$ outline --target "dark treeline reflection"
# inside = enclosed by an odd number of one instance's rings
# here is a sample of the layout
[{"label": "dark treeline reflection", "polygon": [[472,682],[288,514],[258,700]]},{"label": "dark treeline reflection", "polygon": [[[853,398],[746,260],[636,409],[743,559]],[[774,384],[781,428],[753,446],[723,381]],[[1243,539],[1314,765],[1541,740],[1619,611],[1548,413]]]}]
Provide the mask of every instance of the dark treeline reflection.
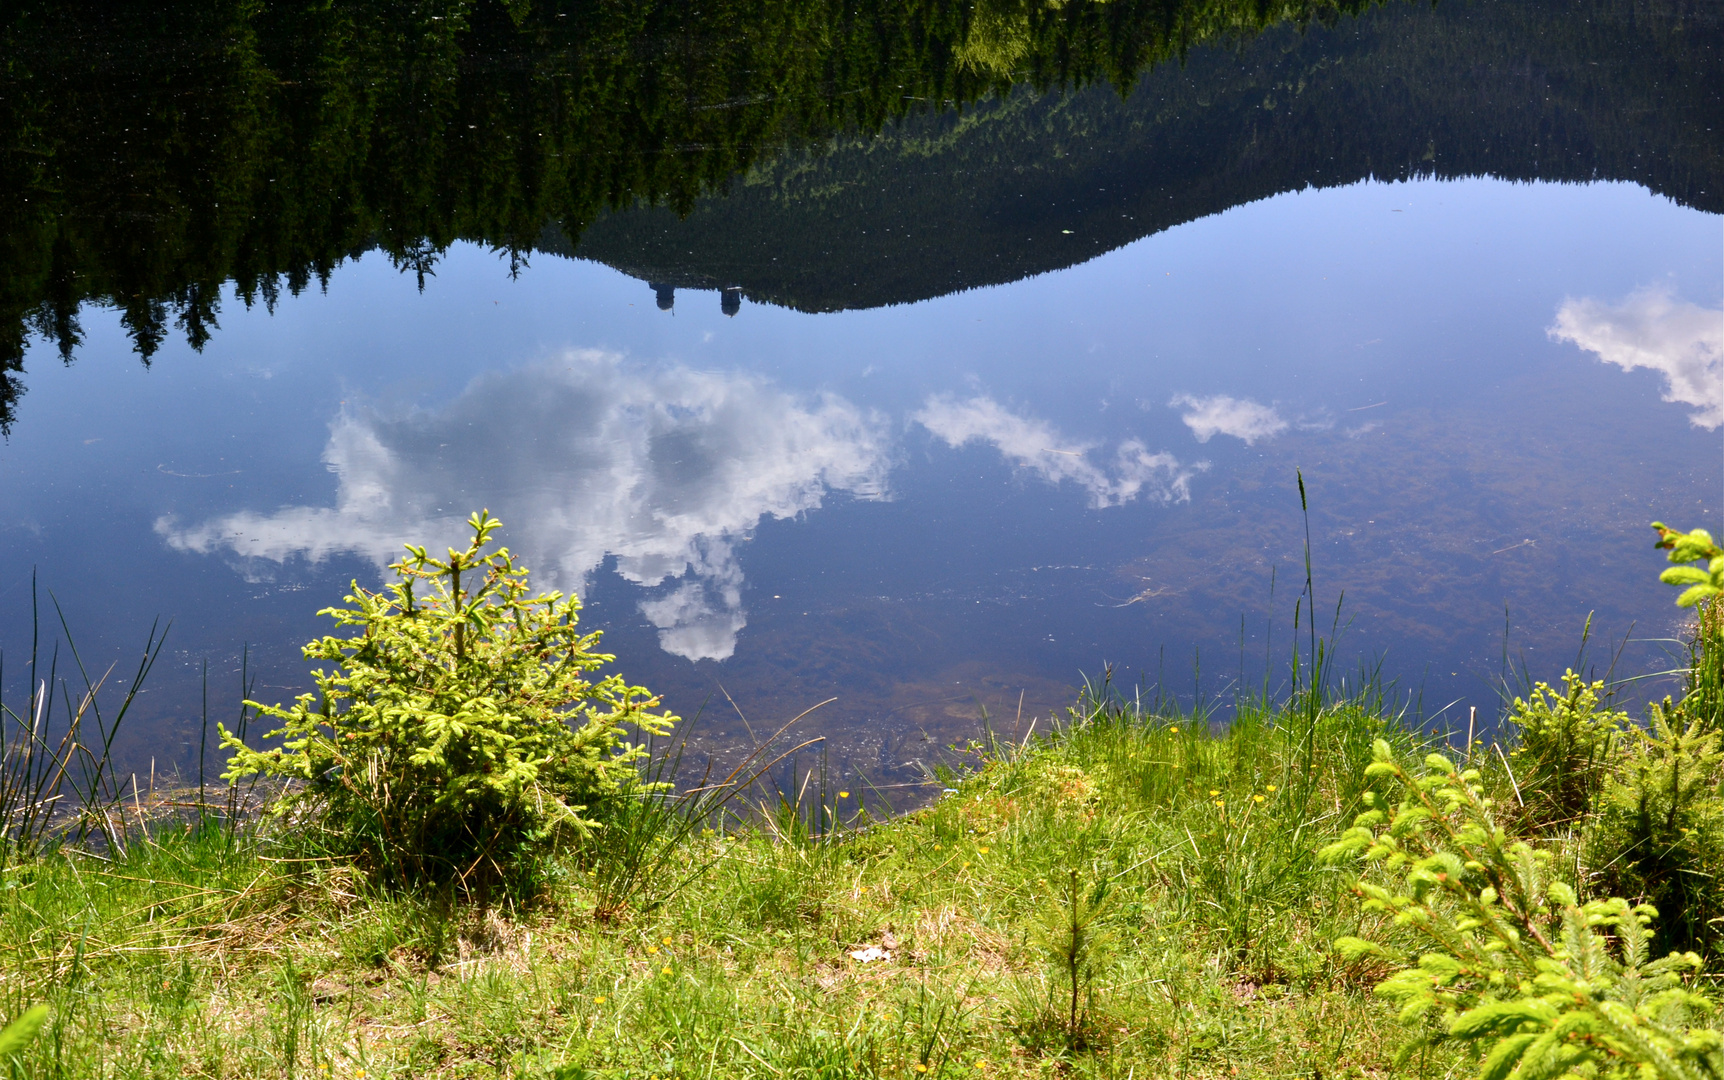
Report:
[{"label": "dark treeline reflection", "polygon": [[56,342],[68,361],[80,343],[79,307],[91,302],[115,305],[145,361],[175,329],[200,348],[216,326],[221,288],[231,280],[247,304],[305,288],[347,258],[380,247],[404,269],[424,273],[450,242],[470,239],[522,254],[552,225],[572,239],[604,209],[643,201],[684,210],[765,155],[846,132],[870,132],[903,115],[978,99],[1023,80],[1044,87],[1105,80],[1127,88],[1142,69],[1203,42],[1245,35],[1278,21],[1332,20],[1368,0],[1110,0],[1106,3],[919,0],[601,0],[438,0],[291,5],[232,0],[69,5],[56,0],[18,0],[5,6],[0,95],[0,429],[13,419],[25,347],[32,332]]},{"label": "dark treeline reflection", "polygon": [[[145,362],[172,332],[201,348],[217,325],[220,294],[231,281],[246,304],[305,288],[347,258],[380,247],[405,271],[427,274],[449,243],[470,239],[520,258],[540,247],[592,256],[669,284],[740,284],[759,297],[819,310],[909,300],[1062,266],[1173,223],[1291,187],[1380,176],[1482,172],[1522,179],[1634,179],[1689,204],[1717,210],[1724,52],[1718,5],[1677,0],[1502,0],[1394,7],[1354,21],[1370,0],[974,0],[604,0],[438,0],[292,5],[233,0],[68,5],[56,0],[13,0],[0,24],[0,431],[13,420],[26,346],[33,333],[75,356],[82,304],[114,305]],[[714,199],[746,172],[751,183],[716,213]],[[644,202],[657,212],[606,215]],[[875,153],[862,141],[891,126]]]},{"label": "dark treeline reflection", "polygon": [[788,153],[758,165],[729,194],[701,198],[690,215],[646,207],[603,216],[569,249],[659,285],[661,301],[676,287],[733,290],[726,293],[817,312],[907,302],[1062,268],[1167,228],[1280,192],[1377,180],[1486,175],[1520,181],[1630,180],[1699,210],[1724,213],[1724,5],[1662,0],[1444,0],[1437,4],[1393,4],[1329,25],[1271,27],[1250,39],[1204,48],[1143,74],[1124,100],[1107,85],[1043,94],[1024,86],[964,110],[913,116],[870,139],[842,137],[817,151]]}]

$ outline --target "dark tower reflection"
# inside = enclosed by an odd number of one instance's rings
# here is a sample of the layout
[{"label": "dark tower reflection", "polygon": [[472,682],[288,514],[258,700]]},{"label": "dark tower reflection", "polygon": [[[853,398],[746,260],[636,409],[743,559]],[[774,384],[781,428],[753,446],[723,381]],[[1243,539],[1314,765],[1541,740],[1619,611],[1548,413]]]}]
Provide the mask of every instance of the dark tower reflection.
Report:
[{"label": "dark tower reflection", "polygon": [[659,310],[668,311],[673,309],[675,291],[673,285],[658,283],[648,283],[655,292],[656,303]]},{"label": "dark tower reflection", "polygon": [[721,310],[724,315],[733,317],[739,312],[742,301],[742,295],[740,287],[731,287],[723,290],[721,294]]}]

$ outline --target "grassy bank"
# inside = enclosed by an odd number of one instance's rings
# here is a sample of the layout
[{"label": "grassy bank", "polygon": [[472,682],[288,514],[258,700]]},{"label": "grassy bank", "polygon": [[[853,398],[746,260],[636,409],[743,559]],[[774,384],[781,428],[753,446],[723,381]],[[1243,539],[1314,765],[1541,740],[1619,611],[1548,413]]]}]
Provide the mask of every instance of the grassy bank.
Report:
[{"label": "grassy bank", "polygon": [[[1724,942],[1724,614],[1724,553],[1708,536],[1660,531],[1686,604],[1699,605],[1681,692],[1637,719],[1613,708],[1611,687],[1571,673],[1512,702],[1501,746],[1424,747],[1374,695],[1323,699],[1327,668],[1293,666],[1291,699],[1274,707],[1240,704],[1224,728],[1091,689],[1064,715],[1007,742],[988,734],[962,750],[933,803],[896,819],[872,821],[861,792],[801,786],[743,811],[781,755],[763,747],[732,778],[672,790],[668,759],[621,741],[624,728],[657,734],[674,723],[643,688],[583,675],[609,662],[577,627],[578,602],[553,594],[532,598],[506,550],[486,553],[494,520],[479,514],[473,546],[441,563],[415,548],[387,594],[357,589],[337,621],[362,633],[311,643],[306,655],[340,664],[292,708],[262,707],[283,725],[281,745],[260,751],[223,731],[232,781],[286,786],[282,815],[241,821],[231,797],[220,813],[127,830],[117,777],[79,741],[80,705],[55,751],[42,712],[0,756],[0,803],[15,857],[0,874],[0,1010],[48,1021],[21,1051],[0,1048],[0,1066],[21,1077],[846,1077],[1095,1076],[1099,1077],[1584,1076],[1696,1079],[1724,1074],[1724,1042],[1704,967]],[[44,833],[65,774],[87,758],[70,843]],[[96,711],[85,698],[105,748],[117,723]]]},{"label": "grassy bank", "polygon": [[[608,919],[601,875],[574,864],[532,909],[488,911],[375,891],[341,863],[281,861],[266,838],[173,827],[114,864],[71,853],[17,866],[0,886],[5,1011],[45,1000],[53,1017],[13,1070],[18,1076],[490,1076],[785,1077],[1043,1075],[1051,1070],[1089,1076],[1321,1076],[1382,1074],[1397,1038],[1391,1009],[1369,994],[1381,967],[1340,962],[1328,943],[1363,929],[1343,872],[1315,865],[1313,851],[1351,821],[1374,737],[1407,738],[1370,707],[1336,706],[1317,719],[1247,712],[1226,731],[1091,701],[1024,744],[971,747],[971,772],[927,809],[870,825],[854,792],[832,794],[841,827],[818,836],[791,825],[690,833],[647,885]],[[666,896],[677,881],[704,865],[691,884]]]}]

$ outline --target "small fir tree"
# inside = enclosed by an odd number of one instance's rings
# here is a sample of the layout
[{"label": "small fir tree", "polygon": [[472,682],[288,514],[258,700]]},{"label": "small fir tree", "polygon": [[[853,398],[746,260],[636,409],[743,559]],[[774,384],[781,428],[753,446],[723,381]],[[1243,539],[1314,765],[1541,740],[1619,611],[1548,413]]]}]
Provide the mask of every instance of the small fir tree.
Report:
[{"label": "small fir tree", "polygon": [[443,561],[410,544],[408,557],[392,565],[397,580],[375,593],[354,583],[348,605],[321,611],[352,633],[311,642],[305,658],[332,665],[312,672],[318,689],[286,707],[247,703],[281,722],[270,749],[252,749],[223,728],[222,744],[233,751],[226,776],[230,781],[260,773],[289,781],[273,812],[291,820],[295,833],[325,852],[355,857],[377,878],[394,884],[451,883],[463,894],[484,899],[500,889],[518,895],[538,881],[549,855],[602,825],[606,802],[644,792],[636,763],[645,750],[627,741],[630,731],[663,735],[676,721],[650,692],[615,675],[591,674],[615,657],[595,651],[600,635],[578,630],[579,600],[556,592],[530,597],[526,573],[506,547],[486,551],[500,523],[483,511],[471,517],[472,542]]}]

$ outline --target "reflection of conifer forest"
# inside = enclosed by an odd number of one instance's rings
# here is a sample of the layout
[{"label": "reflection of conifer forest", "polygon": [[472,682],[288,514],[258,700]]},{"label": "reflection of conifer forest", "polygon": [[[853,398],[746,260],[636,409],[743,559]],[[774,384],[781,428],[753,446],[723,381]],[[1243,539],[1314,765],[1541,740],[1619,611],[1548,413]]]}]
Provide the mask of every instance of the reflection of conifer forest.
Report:
[{"label": "reflection of conifer forest", "polygon": [[[17,0],[0,22],[0,261],[0,428],[11,422],[28,336],[39,333],[73,358],[82,303],[114,305],[145,361],[172,331],[201,347],[217,323],[219,294],[230,280],[247,304],[303,288],[355,254],[379,247],[404,269],[425,272],[448,243],[472,239],[518,255],[549,245],[685,284],[739,284],[764,298],[820,309],[908,300],[1068,264],[1175,222],[1293,186],[1422,173],[1637,180],[1689,204],[1719,209],[1721,30],[1712,9],[1671,0],[1591,0],[1585,16],[1548,0],[1385,10],[1354,22],[1367,0],[1120,0],[1050,4],[1020,0],[819,0],[815,3],[495,0],[279,5],[220,0],[82,6]],[[671,266],[653,253],[673,228],[698,255]],[[1026,244],[1025,214],[1072,244]],[[893,247],[896,218],[924,226],[922,241]],[[1042,91],[1101,83],[1077,94],[1001,93],[1017,82]],[[871,152],[856,139],[906,117]],[[642,201],[668,210],[600,217]],[[939,107],[988,100],[959,120]],[[831,154],[784,153],[838,139]],[[722,211],[713,197],[747,174]],[[1026,211],[997,212],[1008,192]],[[1122,107],[1112,87],[1137,89]]]},{"label": "reflection of conifer forest", "polygon": [[1395,3],[1333,26],[1275,27],[1236,47],[1201,49],[1141,76],[1124,102],[1106,85],[1042,95],[1026,89],[953,113],[912,117],[871,139],[841,137],[822,153],[788,153],[756,166],[725,195],[704,197],[686,217],[655,207],[601,217],[583,235],[577,252],[666,287],[738,288],[754,299],[816,311],[908,302],[1069,266],[1166,228],[1279,192],[1377,179],[1487,175],[1522,181],[1630,180],[1691,206],[1724,213],[1724,9],[1661,2],[1444,0],[1436,5]]}]

